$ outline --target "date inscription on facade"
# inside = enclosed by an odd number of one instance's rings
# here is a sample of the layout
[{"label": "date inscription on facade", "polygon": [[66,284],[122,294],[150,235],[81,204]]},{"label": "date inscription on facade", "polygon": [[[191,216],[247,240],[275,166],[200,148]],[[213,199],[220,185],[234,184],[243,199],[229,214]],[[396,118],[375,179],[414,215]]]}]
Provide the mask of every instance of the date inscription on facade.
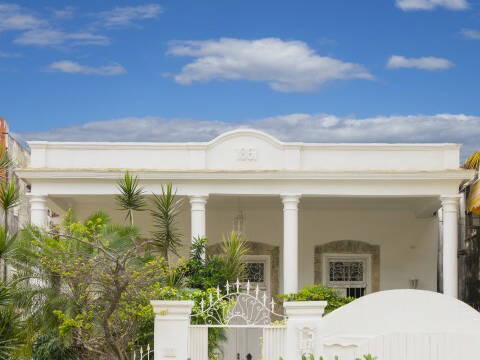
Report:
[{"label": "date inscription on facade", "polygon": [[236,155],[238,161],[256,161],[257,159],[257,148],[243,147],[235,149]]}]

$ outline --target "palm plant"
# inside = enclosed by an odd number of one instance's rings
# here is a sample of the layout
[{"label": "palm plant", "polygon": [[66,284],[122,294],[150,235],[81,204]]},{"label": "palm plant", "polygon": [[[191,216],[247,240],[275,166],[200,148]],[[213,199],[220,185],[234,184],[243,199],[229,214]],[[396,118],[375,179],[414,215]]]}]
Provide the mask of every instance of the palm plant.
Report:
[{"label": "palm plant", "polygon": [[10,157],[4,145],[0,151],[0,169],[4,169],[5,170],[13,166],[14,164],[13,160]]},{"label": "palm plant", "polygon": [[0,261],[3,262],[3,275],[2,279],[5,283],[7,280],[7,263],[14,255],[16,246],[17,234],[10,235],[4,230],[6,229],[0,226]]},{"label": "palm plant", "polygon": [[153,242],[155,246],[162,254],[168,263],[168,255],[170,251],[178,256],[178,250],[181,245],[182,235],[177,227],[177,217],[181,211],[182,200],[177,198],[176,193],[173,189],[172,184],[168,184],[165,186],[162,185],[162,194],[160,195],[153,194],[154,196],[153,202],[154,208],[151,212],[154,222],[155,231],[153,233]]},{"label": "palm plant", "polygon": [[0,284],[0,359],[12,359],[14,352],[21,343],[22,341],[22,326],[19,312],[17,310],[12,300],[14,296],[14,285],[4,282]]},{"label": "palm plant", "polygon": [[19,350],[23,358],[34,359],[69,359],[67,356],[68,346],[65,345],[65,357],[58,357],[54,355],[60,352],[60,342],[66,343],[65,339],[61,341],[57,330],[59,321],[53,312],[57,310],[61,310],[66,313],[75,313],[76,305],[75,293],[69,293],[61,290],[66,288],[59,274],[45,267],[44,259],[49,258],[61,259],[64,254],[69,260],[73,259],[76,251],[80,251],[78,245],[49,234],[41,229],[33,226],[28,226],[18,233],[11,259],[15,267],[15,272],[11,279],[16,283],[14,302],[21,312],[26,343]]},{"label": "palm plant", "polygon": [[117,184],[121,194],[116,196],[115,198],[121,209],[126,211],[127,213],[125,220],[129,220],[131,227],[134,223],[134,211],[144,211],[146,203],[144,196],[144,188],[139,185],[138,177],[134,177],[127,171],[122,179]]},{"label": "palm plant", "polygon": [[246,242],[242,239],[241,235],[233,231],[228,234],[227,238],[224,236],[222,240],[222,254],[221,256],[224,261],[225,265],[225,274],[228,279],[234,280],[238,278],[242,278],[244,274],[245,270],[245,266],[244,257],[248,254],[249,250]]},{"label": "palm plant", "polygon": [[44,334],[40,335],[36,341],[33,345],[33,355],[32,360],[76,360],[79,358],[73,349],[65,344],[58,336],[55,332],[51,331]]},{"label": "palm plant", "polygon": [[[19,189],[16,183],[12,180],[8,180],[0,183],[0,207],[4,210],[5,214],[20,203],[20,196]],[[8,231],[8,216],[5,216],[4,221],[4,225],[6,230]]]}]

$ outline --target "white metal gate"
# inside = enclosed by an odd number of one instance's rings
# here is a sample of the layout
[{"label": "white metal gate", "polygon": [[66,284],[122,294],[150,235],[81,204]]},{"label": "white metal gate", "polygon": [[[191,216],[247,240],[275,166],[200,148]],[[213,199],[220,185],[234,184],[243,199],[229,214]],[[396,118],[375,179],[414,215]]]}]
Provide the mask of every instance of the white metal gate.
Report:
[{"label": "white metal gate", "polygon": [[[226,360],[241,360],[250,359],[277,360],[285,355],[284,348],[286,331],[284,326],[285,316],[276,311],[277,304],[273,300],[268,298],[267,293],[258,287],[252,288],[249,281],[244,285],[239,280],[233,285],[226,283],[224,293],[218,286],[215,293],[210,293],[208,299],[202,299],[196,312],[191,315],[191,323],[189,331],[189,360],[208,360],[208,329],[223,329],[231,335],[237,332],[245,332],[250,331],[250,336],[242,336],[243,341],[252,341],[249,345],[239,344],[233,353],[230,348],[219,358]],[[250,351],[242,351],[238,349],[243,346],[246,350],[246,346],[250,346]]]}]

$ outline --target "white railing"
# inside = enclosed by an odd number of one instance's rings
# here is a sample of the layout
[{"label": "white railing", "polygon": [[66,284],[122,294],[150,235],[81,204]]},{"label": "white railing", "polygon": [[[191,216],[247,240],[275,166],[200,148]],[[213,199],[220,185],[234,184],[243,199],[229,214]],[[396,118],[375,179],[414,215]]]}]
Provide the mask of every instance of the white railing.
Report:
[{"label": "white railing", "polygon": [[191,325],[189,328],[188,358],[190,360],[208,360],[208,327],[202,326]]},{"label": "white railing", "polygon": [[263,327],[263,337],[262,352],[263,360],[276,360],[286,357],[285,351],[286,335],[286,326],[272,326],[268,327]]},{"label": "white railing", "polygon": [[154,359],[154,355],[153,350],[149,345],[146,346],[140,346],[133,350],[131,359],[134,360],[152,360]]}]

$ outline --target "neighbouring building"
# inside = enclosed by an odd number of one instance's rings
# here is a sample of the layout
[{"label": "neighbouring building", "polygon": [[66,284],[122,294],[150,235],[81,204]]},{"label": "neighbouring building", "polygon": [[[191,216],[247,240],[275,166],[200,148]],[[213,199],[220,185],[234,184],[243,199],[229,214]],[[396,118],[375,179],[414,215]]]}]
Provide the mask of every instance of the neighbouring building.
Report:
[{"label": "neighbouring building", "polygon": [[[263,132],[247,129],[239,129],[222,135],[209,142],[164,143],[92,142],[30,142],[31,160],[29,165],[17,170],[17,174],[30,186],[31,222],[46,227],[49,211],[61,215],[70,208],[81,218],[98,209],[107,210],[119,223],[124,220],[113,197],[118,193],[117,182],[126,170],[138,175],[148,194],[161,193],[161,185],[170,182],[175,186],[178,195],[185,199],[179,224],[185,235],[182,255],[187,255],[192,237],[207,235],[211,252],[215,252],[223,235],[234,229],[242,233],[251,246],[247,261],[250,279],[272,294],[295,291],[304,285],[320,283],[336,288],[348,295],[357,297],[381,290],[404,288],[415,288],[436,291],[440,286],[446,294],[458,297],[458,245],[459,185],[473,176],[472,172],[461,168],[459,163],[460,145],[453,144],[338,144],[282,142]],[[153,228],[148,214],[138,213],[136,223],[146,235]],[[439,226],[439,212],[444,226]]]},{"label": "neighbouring building", "polygon": [[[28,184],[20,180],[15,171],[16,168],[24,168],[29,166],[30,153],[28,147],[18,141],[10,134],[7,121],[0,117],[0,143],[2,147],[6,149],[13,162],[12,166],[7,171],[9,178],[16,182],[16,183],[19,188],[21,199],[20,204],[11,210],[9,214],[9,222],[11,231],[14,233],[30,221],[30,209],[29,202],[25,195],[29,192],[29,188]],[[3,224],[5,215],[2,209],[0,209],[0,218],[1,224]],[[5,171],[1,176],[6,176]]]}]

